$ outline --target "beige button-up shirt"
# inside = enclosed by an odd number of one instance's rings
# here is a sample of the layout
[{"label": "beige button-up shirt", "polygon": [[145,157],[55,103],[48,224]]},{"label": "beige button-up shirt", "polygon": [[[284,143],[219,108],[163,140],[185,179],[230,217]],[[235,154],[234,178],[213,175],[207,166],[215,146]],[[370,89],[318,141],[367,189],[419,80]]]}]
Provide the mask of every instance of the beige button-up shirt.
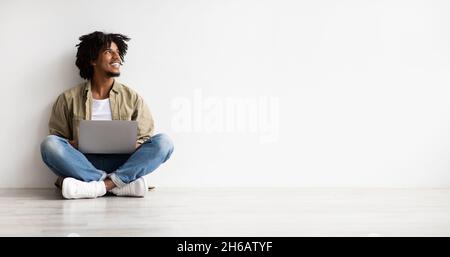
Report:
[{"label": "beige button-up shirt", "polygon": [[[78,131],[80,120],[91,120],[92,104],[93,101],[90,81],[80,84],[62,93],[57,99],[53,106],[51,116],[49,122],[49,134],[60,136],[70,140],[74,139],[78,142]],[[140,145],[152,136],[154,131],[154,122],[148,107],[140,96],[132,89],[114,80],[109,96],[112,118],[114,120],[136,120],[138,124],[137,144]]]}]

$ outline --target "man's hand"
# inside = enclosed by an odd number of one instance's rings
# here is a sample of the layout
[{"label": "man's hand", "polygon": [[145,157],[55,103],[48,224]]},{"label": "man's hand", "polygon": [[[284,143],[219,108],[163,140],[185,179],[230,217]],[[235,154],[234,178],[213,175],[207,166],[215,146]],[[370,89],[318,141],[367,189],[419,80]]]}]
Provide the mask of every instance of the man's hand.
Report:
[{"label": "man's hand", "polygon": [[69,142],[76,150],[78,147],[78,141],[74,140],[69,140]]}]

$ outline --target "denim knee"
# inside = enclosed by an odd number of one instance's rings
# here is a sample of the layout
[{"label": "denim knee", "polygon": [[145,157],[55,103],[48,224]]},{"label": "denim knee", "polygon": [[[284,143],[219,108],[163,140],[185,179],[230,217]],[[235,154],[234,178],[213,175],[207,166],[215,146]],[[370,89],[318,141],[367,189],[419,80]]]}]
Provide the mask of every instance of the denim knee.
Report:
[{"label": "denim knee", "polygon": [[168,159],[169,159],[174,149],[174,145],[172,140],[168,135],[161,133],[156,135],[151,138],[151,141],[158,146],[159,151],[164,157],[164,162]]},{"label": "denim knee", "polygon": [[42,142],[40,146],[41,154],[43,157],[46,156],[62,155],[63,151],[63,147],[62,144],[64,139],[55,135],[48,135]]}]

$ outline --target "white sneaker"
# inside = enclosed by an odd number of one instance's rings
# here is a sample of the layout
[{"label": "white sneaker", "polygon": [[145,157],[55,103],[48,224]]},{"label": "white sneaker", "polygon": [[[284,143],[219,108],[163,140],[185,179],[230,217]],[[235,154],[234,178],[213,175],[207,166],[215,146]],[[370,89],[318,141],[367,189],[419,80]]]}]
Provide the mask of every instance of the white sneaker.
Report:
[{"label": "white sneaker", "polygon": [[144,197],[148,189],[147,181],[144,177],[140,177],[140,178],[128,184],[121,188],[116,187],[111,190],[112,193],[118,196],[127,196]]},{"label": "white sneaker", "polygon": [[62,185],[62,194],[64,198],[69,199],[90,198],[94,198],[102,196],[106,194],[106,189],[105,185],[103,181],[98,181],[84,182],[70,177],[64,179]]}]

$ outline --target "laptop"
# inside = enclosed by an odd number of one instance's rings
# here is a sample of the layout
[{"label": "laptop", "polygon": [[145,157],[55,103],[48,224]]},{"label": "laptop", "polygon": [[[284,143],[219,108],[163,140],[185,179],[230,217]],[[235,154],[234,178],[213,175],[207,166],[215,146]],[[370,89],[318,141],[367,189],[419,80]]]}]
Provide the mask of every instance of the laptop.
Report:
[{"label": "laptop", "polygon": [[79,126],[79,135],[78,148],[82,153],[93,154],[129,154],[134,152],[136,148],[137,132],[137,121],[111,120],[81,120]]}]

